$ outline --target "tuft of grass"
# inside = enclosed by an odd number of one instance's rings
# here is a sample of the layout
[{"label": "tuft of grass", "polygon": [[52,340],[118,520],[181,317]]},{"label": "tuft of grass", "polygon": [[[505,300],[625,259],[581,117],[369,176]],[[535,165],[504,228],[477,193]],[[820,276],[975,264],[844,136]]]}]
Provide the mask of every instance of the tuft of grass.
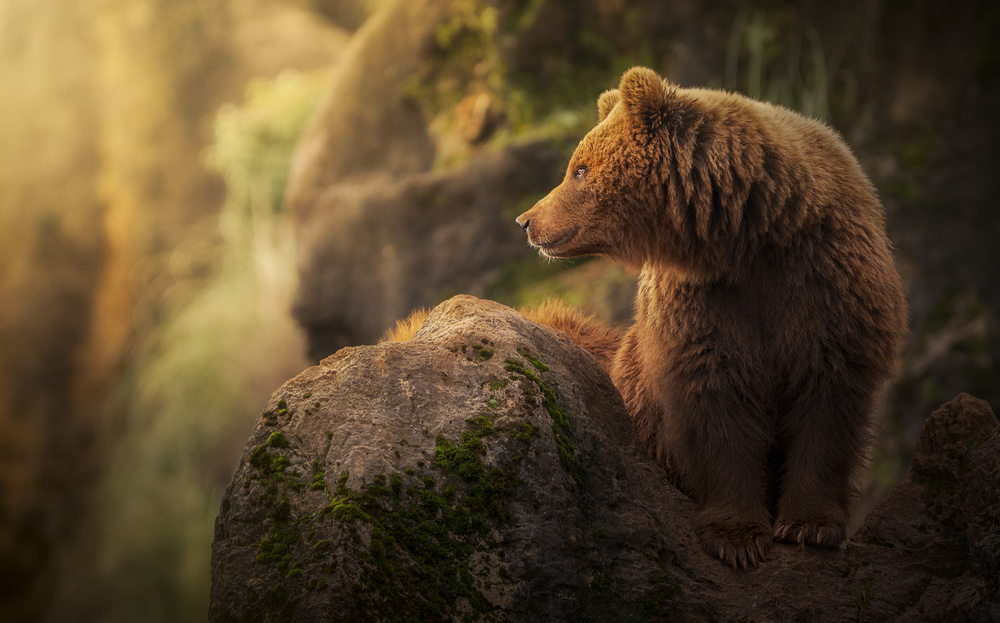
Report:
[{"label": "tuft of grass", "polygon": [[875,585],[870,579],[864,579],[860,583],[855,601],[859,611],[859,613],[864,612],[870,605],[875,594]]}]

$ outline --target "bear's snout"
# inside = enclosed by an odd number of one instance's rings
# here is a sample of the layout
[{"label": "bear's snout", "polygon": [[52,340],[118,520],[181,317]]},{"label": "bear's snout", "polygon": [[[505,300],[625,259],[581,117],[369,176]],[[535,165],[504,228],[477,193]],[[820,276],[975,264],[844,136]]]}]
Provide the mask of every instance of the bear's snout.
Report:
[{"label": "bear's snout", "polygon": [[530,224],[530,219],[526,218],[528,213],[526,212],[515,219],[516,223],[520,226],[523,231],[527,232]]},{"label": "bear's snout", "polygon": [[546,200],[544,198],[538,202],[531,208],[523,213],[515,219],[517,224],[521,227],[522,230],[528,233],[532,221],[536,215],[540,205]]},{"label": "bear's snout", "polygon": [[516,222],[527,234],[528,242],[532,247],[536,247],[543,254],[550,257],[569,257],[591,252],[576,247],[571,242],[580,230],[580,225],[567,218],[565,214],[560,214],[558,210],[552,209],[559,204],[554,203],[551,193],[531,208],[516,218]]},{"label": "bear's snout", "polygon": [[540,211],[545,205],[548,202],[550,195],[547,195],[530,208],[515,219],[516,223],[520,226],[522,230],[529,234],[530,238],[529,228],[534,220],[535,222]]}]

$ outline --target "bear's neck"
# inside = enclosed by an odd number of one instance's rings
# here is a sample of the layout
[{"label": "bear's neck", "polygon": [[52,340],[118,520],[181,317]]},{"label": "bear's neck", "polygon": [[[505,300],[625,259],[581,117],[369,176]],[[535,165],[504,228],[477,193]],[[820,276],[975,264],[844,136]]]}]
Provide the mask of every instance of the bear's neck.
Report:
[{"label": "bear's neck", "polygon": [[744,314],[766,311],[775,302],[760,299],[761,292],[785,292],[803,287],[808,277],[808,263],[800,262],[798,253],[791,253],[792,261],[786,261],[788,250],[765,247],[738,265],[720,271],[680,264],[645,263],[639,272],[635,311],[637,323],[654,322],[662,315],[661,310],[669,307],[681,299],[696,299],[701,302],[727,306]]}]

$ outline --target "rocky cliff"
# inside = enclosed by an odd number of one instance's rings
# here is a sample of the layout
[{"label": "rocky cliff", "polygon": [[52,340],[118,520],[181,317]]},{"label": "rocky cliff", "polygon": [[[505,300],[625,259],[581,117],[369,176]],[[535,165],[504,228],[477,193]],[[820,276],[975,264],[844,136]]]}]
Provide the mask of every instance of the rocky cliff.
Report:
[{"label": "rocky cliff", "polygon": [[352,620],[361,621],[438,620],[535,621],[680,620],[774,621],[997,620],[1000,616],[1000,425],[986,402],[961,394],[927,420],[910,476],[873,511],[858,534],[840,551],[775,545],[766,564],[747,572],[735,572],[702,554],[689,522],[692,503],[672,486],[639,445],[617,390],[593,359],[559,333],[531,323],[508,307],[461,295],[438,306],[412,341],[343,349],[288,382],[274,394],[257,423],[220,509],[212,555],[211,621]]}]

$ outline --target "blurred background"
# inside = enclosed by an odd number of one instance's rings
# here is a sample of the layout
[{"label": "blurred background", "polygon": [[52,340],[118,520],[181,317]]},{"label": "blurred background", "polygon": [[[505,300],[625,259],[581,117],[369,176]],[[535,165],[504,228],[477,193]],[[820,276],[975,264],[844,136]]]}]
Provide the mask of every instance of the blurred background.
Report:
[{"label": "blurred background", "polygon": [[0,621],[196,621],[206,619],[213,519],[261,406],[283,381],[342,346],[371,343],[408,310],[464,292],[516,305],[557,294],[615,323],[629,323],[633,282],[621,269],[601,261],[543,262],[528,247],[512,219],[559,182],[575,143],[596,120],[596,97],[633,64],[649,65],[679,84],[734,89],[825,120],[844,134],[881,193],[911,307],[911,338],[903,368],[881,414],[865,504],[873,505],[906,474],[922,421],[932,409],[964,390],[999,406],[1000,219],[997,215],[1000,6],[993,2],[743,2],[716,0],[0,0],[0,527]]}]

